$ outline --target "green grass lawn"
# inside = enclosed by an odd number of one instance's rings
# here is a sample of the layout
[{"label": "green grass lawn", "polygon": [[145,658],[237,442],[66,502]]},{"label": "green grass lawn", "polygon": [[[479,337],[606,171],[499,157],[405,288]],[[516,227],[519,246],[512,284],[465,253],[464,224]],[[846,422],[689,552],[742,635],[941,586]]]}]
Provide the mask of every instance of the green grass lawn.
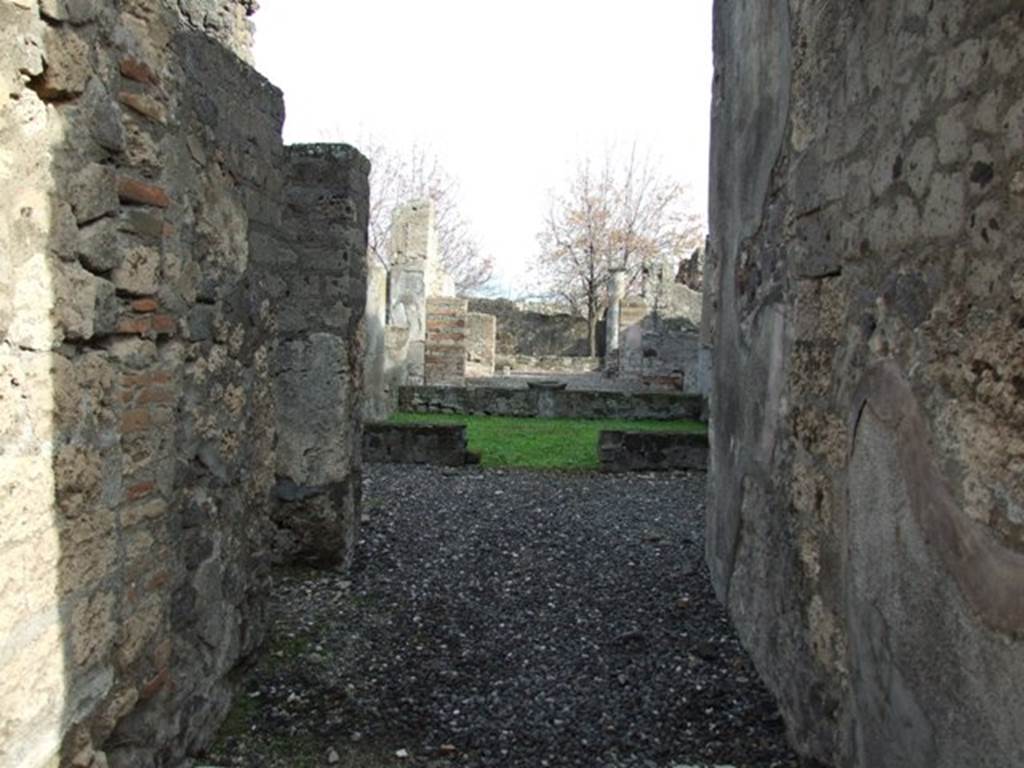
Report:
[{"label": "green grass lawn", "polygon": [[597,448],[599,432],[605,430],[706,432],[706,425],[696,421],[649,421],[552,419],[442,414],[396,413],[390,419],[391,423],[446,424],[466,424],[469,450],[480,454],[482,466],[499,468],[562,469],[591,470],[599,467]]}]

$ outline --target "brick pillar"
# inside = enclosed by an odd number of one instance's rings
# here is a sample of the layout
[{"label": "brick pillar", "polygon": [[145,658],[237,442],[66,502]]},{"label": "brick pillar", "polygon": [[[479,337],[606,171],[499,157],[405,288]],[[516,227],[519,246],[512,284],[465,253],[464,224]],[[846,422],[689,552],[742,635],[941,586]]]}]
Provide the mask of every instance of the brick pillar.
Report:
[{"label": "brick pillar", "polygon": [[427,328],[425,362],[425,378],[427,384],[464,384],[466,372],[466,320],[468,301],[464,299],[440,298],[427,299]]}]

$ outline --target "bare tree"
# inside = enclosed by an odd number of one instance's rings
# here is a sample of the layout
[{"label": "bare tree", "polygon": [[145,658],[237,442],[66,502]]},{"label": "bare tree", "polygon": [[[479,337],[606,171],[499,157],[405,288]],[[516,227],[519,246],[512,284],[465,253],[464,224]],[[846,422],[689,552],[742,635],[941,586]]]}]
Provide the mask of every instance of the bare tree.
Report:
[{"label": "bare tree", "polygon": [[413,146],[408,152],[402,153],[372,140],[362,142],[361,150],[371,161],[370,187],[371,195],[368,239],[370,255],[387,267],[392,213],[397,206],[412,200],[430,198],[435,202],[439,258],[455,282],[460,294],[484,287],[493,275],[493,259],[481,251],[458,207],[457,196],[457,180],[443,168],[436,156],[420,146]]},{"label": "bare tree", "polygon": [[647,290],[646,276],[661,272],[662,265],[674,265],[704,237],[703,219],[689,205],[685,187],[662,174],[648,158],[638,158],[635,146],[623,161],[617,161],[609,151],[599,166],[587,158],[578,163],[574,174],[562,192],[551,196],[549,212],[538,238],[540,249],[538,266],[550,290],[588,320],[590,353],[594,355],[597,349],[596,327],[606,303],[606,286],[611,269],[623,269],[626,273],[627,293],[642,294]]}]

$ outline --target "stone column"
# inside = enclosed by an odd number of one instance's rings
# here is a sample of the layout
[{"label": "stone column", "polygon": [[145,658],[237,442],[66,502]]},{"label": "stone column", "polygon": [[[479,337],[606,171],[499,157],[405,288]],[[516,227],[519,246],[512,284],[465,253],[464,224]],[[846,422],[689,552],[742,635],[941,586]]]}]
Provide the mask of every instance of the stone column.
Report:
[{"label": "stone column", "polygon": [[467,330],[467,358],[466,373],[467,377],[489,377],[495,374],[496,318],[492,315],[471,312],[466,314]]},{"label": "stone column", "polygon": [[434,204],[429,200],[410,202],[397,208],[392,219],[389,320],[391,326],[408,329],[408,347],[406,355],[407,381],[411,384],[422,384],[424,379],[424,353],[426,334],[426,301],[428,293],[428,283],[432,281],[432,266],[437,260],[437,241]]},{"label": "stone column", "polygon": [[367,292],[364,325],[364,391],[363,410],[364,418],[369,421],[384,420],[390,412],[388,390],[385,373],[386,365],[386,347],[385,330],[387,310],[387,293],[388,271],[375,255],[369,254],[367,266]]},{"label": "stone column", "polygon": [[617,370],[620,342],[620,317],[621,301],[624,295],[625,283],[625,271],[621,269],[615,269],[610,272],[608,283],[608,305],[606,317],[606,343],[605,370]]}]

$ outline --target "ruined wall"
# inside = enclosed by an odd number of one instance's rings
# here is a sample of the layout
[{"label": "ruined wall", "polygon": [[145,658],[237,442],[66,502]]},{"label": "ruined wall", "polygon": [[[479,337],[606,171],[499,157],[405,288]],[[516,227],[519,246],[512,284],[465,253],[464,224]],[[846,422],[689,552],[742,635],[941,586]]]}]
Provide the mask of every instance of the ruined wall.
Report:
[{"label": "ruined wall", "polygon": [[562,389],[557,386],[497,387],[406,386],[399,388],[399,410],[408,412],[472,414],[550,418],[588,419],[631,419],[670,420],[699,418],[702,412],[702,398],[671,392],[628,392]]},{"label": "ruined wall", "polygon": [[[560,356],[588,356],[589,352],[586,319],[565,313],[551,313],[523,310],[515,302],[505,299],[469,299],[469,311],[496,316],[496,351],[500,356],[523,355],[533,357]],[[601,322],[598,327],[599,350],[597,355],[603,355],[604,345],[604,326]]]},{"label": "ruined wall", "polygon": [[[694,271],[698,272],[697,281],[702,267],[692,268],[687,260],[683,260],[674,270],[665,264],[660,264],[643,273],[643,282],[642,295],[651,313],[662,318],[684,318],[694,325],[699,327],[702,311],[702,292],[677,279],[677,272],[683,272],[689,275]],[[698,258],[696,253],[693,258]]]},{"label": "ruined wall", "polygon": [[495,372],[496,318],[490,315],[479,313],[466,313],[466,377],[486,377],[493,376]]},{"label": "ruined wall", "polygon": [[[262,638],[265,579],[271,544],[271,494],[275,481],[277,317],[253,264],[280,251],[285,157],[280,138],[283,109],[280,94],[208,33],[215,27],[237,40],[233,26],[194,21],[204,8],[217,18],[243,20],[242,4],[129,0],[119,3],[0,0],[0,184],[9,191],[0,210],[0,624],[0,766],[170,767],[209,738],[229,705],[228,673]],[[277,307],[299,299],[285,294]]]},{"label": "ruined wall", "polygon": [[427,323],[425,354],[425,383],[430,385],[439,384],[461,385],[465,383],[467,355],[467,301],[463,299],[431,297],[426,301]]},{"label": "ruined wall", "polygon": [[833,764],[863,768],[941,768],[1024,764],[1024,344],[1024,165],[1024,16],[1016,0],[879,2],[718,0],[716,7],[709,291],[714,365],[707,553],[713,579],[759,669],[778,697],[798,748]]},{"label": "ruined wall", "polygon": [[495,360],[496,371],[500,376],[506,367],[512,372],[523,373],[541,373],[572,374],[593,373],[601,370],[602,359],[597,357],[571,356],[547,356],[507,355],[496,355]]},{"label": "ruined wall", "polygon": [[366,463],[387,463],[428,464],[444,466],[463,466],[468,462],[466,425],[393,424],[367,424],[363,439],[363,455]]},{"label": "ruined wall", "polygon": [[387,341],[387,291],[388,271],[375,255],[369,254],[367,266],[367,290],[364,320],[364,385],[363,414],[366,421],[383,420],[390,412],[390,388],[386,376],[388,368]]},{"label": "ruined wall", "polygon": [[[378,264],[371,265],[366,300],[368,311],[363,336],[366,348],[365,415],[372,420],[383,420],[396,408],[399,388],[407,383],[423,383],[426,376],[438,376],[456,383],[464,378],[465,359],[460,363],[454,359],[454,347],[446,342],[439,345],[435,343],[432,362],[427,360],[427,343],[429,331],[428,301],[437,299],[444,315],[450,314],[444,301],[455,301],[461,308],[462,326],[458,332],[465,336],[465,301],[456,301],[454,282],[439,260],[435,205],[430,199],[401,204],[393,213],[389,248],[390,268],[386,270]],[[459,343],[460,354],[465,358],[465,338]]]},{"label": "ruined wall", "polygon": [[700,307],[694,308],[694,302],[700,295],[686,286],[673,281],[666,270],[660,270],[652,276],[650,272],[644,272],[644,298],[624,297],[624,273],[619,269],[611,273],[608,283],[608,307],[605,320],[607,352],[603,367],[607,376],[658,386],[681,388],[688,392],[706,394],[701,385],[698,327],[693,322],[700,322]]},{"label": "ruined wall", "polygon": [[[413,202],[399,207],[393,214],[391,233],[390,252],[388,324],[397,329],[403,329],[404,333],[392,334],[391,346],[394,350],[392,365],[403,368],[404,378],[413,383],[422,383],[424,375],[424,349],[426,334],[426,303],[429,287],[435,284],[436,270],[431,266],[437,257],[437,238],[435,224],[435,211],[432,201],[426,200]],[[407,345],[403,348],[396,345],[402,339]]]},{"label": "ruined wall", "polygon": [[302,561],[347,568],[353,555],[358,501],[361,487],[360,459],[362,408],[363,313],[366,297],[366,243],[369,162],[351,147],[340,145],[299,145],[287,147],[283,213],[278,237],[284,242],[261,261],[257,275],[275,321],[278,343],[272,366],[277,419],[275,504],[271,515],[276,528],[275,556],[283,561]]},{"label": "ruined wall", "polygon": [[[183,19],[190,28],[200,31],[250,65],[253,63],[252,49],[254,41],[254,26],[250,18],[258,9],[258,0],[177,0],[177,8]],[[87,4],[80,0],[43,0],[42,5],[63,3],[70,9]]]}]

